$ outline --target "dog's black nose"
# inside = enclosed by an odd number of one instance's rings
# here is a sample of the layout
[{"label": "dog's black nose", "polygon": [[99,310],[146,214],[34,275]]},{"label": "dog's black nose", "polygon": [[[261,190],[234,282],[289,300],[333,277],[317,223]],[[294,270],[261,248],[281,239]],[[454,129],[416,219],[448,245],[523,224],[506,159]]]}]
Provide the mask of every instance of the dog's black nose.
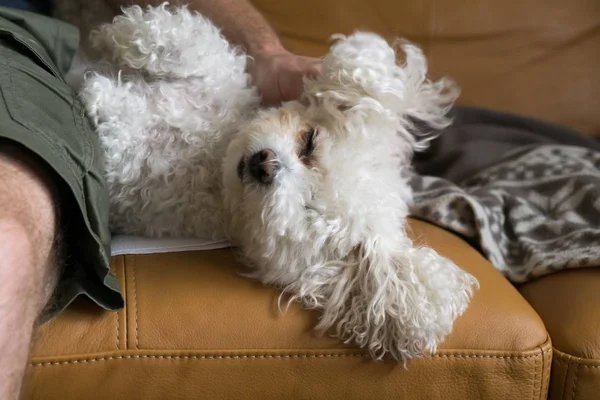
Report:
[{"label": "dog's black nose", "polygon": [[250,158],[248,166],[251,176],[259,182],[266,184],[271,184],[280,166],[275,153],[269,149],[264,149],[252,155]]}]

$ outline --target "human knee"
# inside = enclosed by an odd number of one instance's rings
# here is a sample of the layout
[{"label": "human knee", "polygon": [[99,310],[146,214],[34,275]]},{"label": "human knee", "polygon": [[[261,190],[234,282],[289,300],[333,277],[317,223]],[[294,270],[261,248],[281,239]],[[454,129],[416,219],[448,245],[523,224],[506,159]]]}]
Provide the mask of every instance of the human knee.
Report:
[{"label": "human knee", "polygon": [[58,263],[58,248],[56,240],[51,239],[41,240],[31,235],[31,229],[19,219],[5,215],[0,217],[0,282],[4,283],[0,290],[0,298],[4,297],[10,293],[24,295],[23,299],[28,299],[30,306],[34,308],[38,314],[51,298],[56,286],[60,272],[60,267]]}]

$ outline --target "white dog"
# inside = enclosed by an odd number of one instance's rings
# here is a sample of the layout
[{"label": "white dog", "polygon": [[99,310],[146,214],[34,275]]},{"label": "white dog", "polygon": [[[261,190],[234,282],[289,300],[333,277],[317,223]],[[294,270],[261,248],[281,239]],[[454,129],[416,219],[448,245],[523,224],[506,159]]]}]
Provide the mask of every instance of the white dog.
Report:
[{"label": "white dog", "polygon": [[260,109],[259,98],[246,73],[246,56],[227,42],[209,20],[184,8],[163,7],[131,8],[93,34],[93,44],[106,63],[87,75],[80,94],[98,131],[106,158],[106,174],[111,198],[111,227],[114,232],[159,237],[163,236],[227,238],[239,246],[256,279],[278,287],[308,308],[321,310],[319,329],[366,348],[375,359],[388,355],[402,361],[433,351],[451,330],[455,319],[466,310],[477,280],[429,248],[414,247],[404,230],[412,196],[408,180],[412,152],[426,145],[428,137],[416,134],[416,125],[439,129],[450,123],[445,116],[457,93],[447,81],[430,82],[426,77],[427,65],[421,50],[410,44],[402,45],[407,61],[398,66],[394,49],[376,34],[360,33],[338,38],[323,60],[323,73],[315,79],[306,79],[303,98],[275,108]]}]

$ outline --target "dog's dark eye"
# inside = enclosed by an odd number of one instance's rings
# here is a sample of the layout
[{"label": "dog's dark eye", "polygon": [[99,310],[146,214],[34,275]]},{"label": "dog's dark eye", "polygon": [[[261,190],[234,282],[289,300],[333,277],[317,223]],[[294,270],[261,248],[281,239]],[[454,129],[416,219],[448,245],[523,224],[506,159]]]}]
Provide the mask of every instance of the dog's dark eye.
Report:
[{"label": "dog's dark eye", "polygon": [[315,129],[311,129],[308,133],[305,148],[305,153],[310,154],[314,151],[316,133]]},{"label": "dog's dark eye", "polygon": [[310,156],[313,152],[315,147],[315,141],[317,134],[315,129],[311,128],[311,129],[304,133],[302,146],[300,150],[300,157],[306,157]]}]

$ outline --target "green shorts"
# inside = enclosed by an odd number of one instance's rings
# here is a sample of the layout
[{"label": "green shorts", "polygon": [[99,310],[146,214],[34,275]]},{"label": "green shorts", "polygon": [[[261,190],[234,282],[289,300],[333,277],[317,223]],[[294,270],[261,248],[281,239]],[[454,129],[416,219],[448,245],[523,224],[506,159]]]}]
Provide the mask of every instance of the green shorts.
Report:
[{"label": "green shorts", "polygon": [[78,296],[84,295],[108,311],[123,307],[123,299],[117,279],[110,273],[110,234],[108,226],[108,193],[102,171],[102,157],[98,139],[85,115],[83,106],[64,78],[78,45],[79,35],[75,27],[44,16],[23,11],[0,7],[0,139],[18,143],[34,154],[54,172],[55,182],[60,191],[61,205],[61,232],[64,256],[64,265],[54,299],[41,320],[47,320],[68,305]]}]

